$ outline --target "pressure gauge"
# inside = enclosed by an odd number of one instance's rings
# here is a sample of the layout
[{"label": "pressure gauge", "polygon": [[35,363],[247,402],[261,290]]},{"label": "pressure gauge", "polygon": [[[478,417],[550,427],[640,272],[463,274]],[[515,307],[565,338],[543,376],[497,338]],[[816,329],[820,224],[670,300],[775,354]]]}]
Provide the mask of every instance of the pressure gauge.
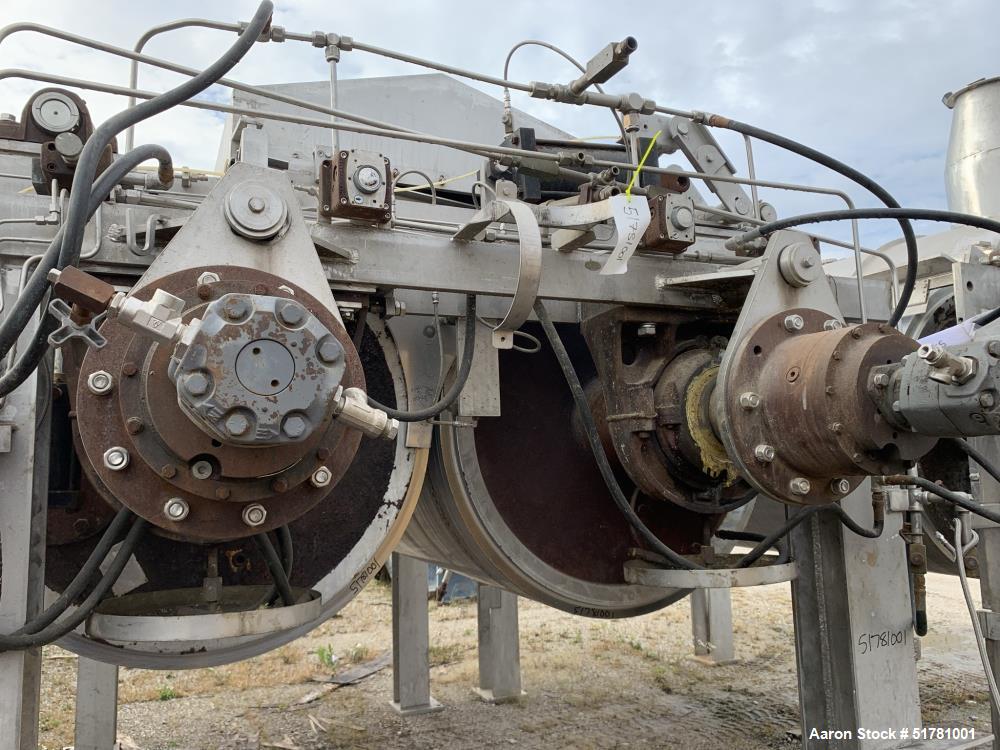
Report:
[{"label": "pressure gauge", "polygon": [[61,92],[49,91],[38,95],[32,103],[31,114],[34,121],[41,129],[53,135],[73,130],[80,123],[80,115],[79,108],[71,98]]},{"label": "pressure gauge", "polygon": [[375,193],[383,184],[381,175],[378,169],[369,165],[363,165],[358,167],[353,176],[354,183],[359,190],[367,194]]}]

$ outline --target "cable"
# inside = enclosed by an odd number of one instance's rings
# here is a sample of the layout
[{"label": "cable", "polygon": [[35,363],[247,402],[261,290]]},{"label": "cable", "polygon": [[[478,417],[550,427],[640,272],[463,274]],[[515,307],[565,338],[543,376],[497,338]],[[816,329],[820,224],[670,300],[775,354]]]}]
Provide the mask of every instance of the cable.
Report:
[{"label": "cable", "polygon": [[[53,239],[0,326],[0,356],[6,357],[44,299],[49,287],[47,272],[57,265],[65,230],[61,227]],[[159,160],[161,168],[172,168],[171,157],[164,147],[153,144],[138,147],[117,159],[103,172],[93,186],[88,207],[88,217],[98,208],[122,177],[138,164],[151,159]],[[45,317],[39,324],[35,338],[21,356],[0,378],[0,397],[6,396],[25,381],[41,360],[48,348],[48,335],[56,329],[55,320]]]},{"label": "cable", "polygon": [[[751,125],[717,115],[703,116],[699,117],[710,126],[728,129],[768,142],[816,162],[850,179],[876,196],[889,208],[897,208],[901,206],[890,193],[872,179],[844,163],[826,154],[785,137]],[[916,237],[907,216],[897,217],[904,237],[907,254],[907,266],[903,288],[889,321],[892,326],[897,325],[904,313],[914,289],[919,258]]]},{"label": "cable", "polygon": [[981,627],[969,587],[964,561],[962,535],[962,524],[960,518],[953,518],[954,526],[954,542],[956,553],[956,561],[964,597],[972,622],[976,642],[987,681],[994,712],[1000,712],[1000,694],[994,677]]},{"label": "cable", "polygon": [[128,523],[135,515],[124,505],[110,523],[90,555],[69,584],[55,601],[41,613],[24,624],[15,634],[36,633],[54,622],[72,603],[83,591],[100,568],[100,566]]},{"label": "cable", "polygon": [[1000,483],[1000,470],[994,465],[979,451],[964,439],[952,438],[946,438],[947,441],[953,444],[965,453],[971,459],[980,466],[995,479]]},{"label": "cable", "polygon": [[602,446],[594,418],[582,386],[567,352],[558,333],[555,328],[541,299],[536,299],[534,309],[567,382],[579,413],[585,434],[603,479],[615,503],[627,521],[650,547],[677,567],[689,570],[699,569],[699,566],[677,553],[661,541],[643,522],[632,508],[619,485]]},{"label": "cable", "polygon": [[[562,57],[579,70],[582,74],[586,75],[587,71],[585,67],[572,56],[554,44],[540,40],[528,39],[515,44],[509,51],[504,64],[503,78],[508,79],[509,66],[514,52],[525,46],[538,46],[554,52]],[[621,116],[616,110],[612,109],[611,112],[619,129],[626,155],[631,161],[631,149]],[[503,92],[505,110],[512,115],[510,107],[510,92],[508,87],[504,85]],[[601,94],[605,93],[602,87],[595,83],[594,87]]]},{"label": "cable", "polygon": [[[536,336],[521,330],[514,330],[512,333],[514,338],[520,337],[527,340],[531,346],[521,346],[514,344],[511,348],[515,351],[530,354],[538,353],[541,349],[541,341]],[[490,322],[481,316],[477,316],[477,320],[485,326],[494,329],[497,324]]]},{"label": "cable", "polygon": [[402,192],[414,192],[426,188],[430,188],[431,205],[437,205],[437,187],[432,179],[424,171],[417,169],[408,169],[395,176],[394,183],[397,184],[402,177],[414,174],[421,177],[426,180],[426,185],[416,186],[412,186],[405,188],[394,188],[393,193],[396,194]]},{"label": "cable", "polygon": [[295,604],[295,597],[290,586],[287,574],[277,553],[267,533],[258,533],[253,536],[254,540],[264,557],[272,579],[285,606],[291,606]]},{"label": "cable", "polygon": [[959,493],[948,490],[927,479],[918,476],[900,475],[891,475],[882,478],[885,484],[901,486],[916,485],[921,487],[944,500],[967,510],[973,513],[996,523],[1000,523],[1000,513],[989,510],[963,493]]},{"label": "cable", "polygon": [[133,524],[110,565],[108,569],[85,600],[71,613],[63,619],[53,623],[35,633],[0,635],[0,652],[33,648],[37,648],[54,642],[72,631],[90,616],[120,576],[126,564],[131,558],[138,541],[148,526],[146,519],[138,518]]},{"label": "cable", "polygon": [[843,525],[855,534],[867,538],[874,539],[880,537],[884,529],[884,500],[873,500],[872,504],[874,517],[873,529],[868,529],[863,527],[855,522],[840,505],[835,503],[824,507],[824,509],[835,513],[838,517]]},{"label": "cable", "polygon": [[385,412],[391,417],[404,422],[418,422],[434,417],[449,407],[457,400],[467,381],[471,370],[474,354],[477,322],[476,317],[476,295],[467,295],[466,301],[464,346],[460,366],[454,382],[446,394],[439,400],[430,406],[412,411],[402,411],[381,404],[368,395],[368,404]]}]

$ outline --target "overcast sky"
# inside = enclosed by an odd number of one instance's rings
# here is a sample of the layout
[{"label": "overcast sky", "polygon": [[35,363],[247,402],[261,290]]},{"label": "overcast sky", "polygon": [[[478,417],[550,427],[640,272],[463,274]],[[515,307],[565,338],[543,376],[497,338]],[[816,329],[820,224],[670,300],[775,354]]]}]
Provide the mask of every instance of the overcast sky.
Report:
[{"label": "overcast sky", "polygon": [[[274,22],[292,31],[327,31],[499,76],[509,46],[527,38],[549,40],[584,61],[608,42],[633,34],[640,43],[630,65],[606,86],[612,92],[636,91],[665,105],[720,113],[770,129],[815,146],[870,174],[907,206],[944,208],[943,168],[951,114],[940,101],[943,94],[978,78],[1000,74],[997,51],[1000,0],[825,0],[610,3],[593,1],[489,3],[415,0],[405,3],[337,2],[330,0],[278,0]],[[183,17],[247,20],[256,6],[252,1],[151,3],[90,0],[3,0],[2,21],[36,20],[129,48],[148,26]],[[21,67],[126,85],[129,62],[31,33],[18,33],[0,45],[0,68]],[[177,164],[213,168],[222,119],[210,113],[180,107],[138,127],[137,142],[155,141],[169,147]],[[322,52],[304,43],[257,45],[231,76],[255,84],[324,79],[328,75]],[[837,176],[763,144],[756,151],[758,177],[848,188],[860,205],[873,205],[872,199]],[[160,36],[146,48],[150,54],[202,67],[232,41],[232,33],[187,30]],[[539,102],[514,92],[514,104],[580,137],[615,132],[607,111]],[[546,50],[525,47],[514,58],[510,77],[516,80],[568,81],[576,75],[567,63]],[[419,68],[356,51],[342,55],[341,78],[420,73]],[[837,206],[830,198],[764,193],[782,215]],[[0,111],[19,112],[29,95],[42,85],[10,79],[0,81]],[[862,228],[864,244],[875,246],[899,234],[891,223],[869,222]],[[98,121],[124,106],[124,99],[84,92]],[[179,77],[144,67],[139,85],[156,91],[177,83]],[[743,173],[742,142],[723,132],[717,137]],[[496,142],[499,132],[483,134],[481,141]],[[228,91],[218,89],[208,95],[228,99]],[[935,225],[920,225],[920,232],[937,231]],[[498,89],[475,84],[497,97]]]}]

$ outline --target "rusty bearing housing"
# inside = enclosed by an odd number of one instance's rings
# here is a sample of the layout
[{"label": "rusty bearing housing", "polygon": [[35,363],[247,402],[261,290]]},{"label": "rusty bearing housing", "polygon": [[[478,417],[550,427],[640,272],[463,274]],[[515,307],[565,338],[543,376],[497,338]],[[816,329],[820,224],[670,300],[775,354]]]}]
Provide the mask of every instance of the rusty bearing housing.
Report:
[{"label": "rusty bearing housing", "polygon": [[[773,497],[787,503],[813,505],[835,502],[857,486],[865,476],[903,472],[935,443],[933,439],[898,430],[884,420],[868,393],[867,375],[873,367],[896,362],[917,348],[917,343],[889,326],[875,323],[846,327],[831,322],[828,314],[809,309],[790,309],[763,320],[748,335],[731,363],[724,396],[720,396],[714,408],[724,409],[740,466],[754,484]],[[785,323],[796,315],[802,317],[801,329]]]},{"label": "rusty bearing housing", "polygon": [[[227,444],[198,428],[178,405],[176,387],[168,375],[172,350],[109,320],[100,327],[109,344],[100,350],[65,350],[75,424],[74,441],[87,477],[112,507],[123,503],[171,537],[206,542],[239,538],[290,523],[331,494],[353,459],[362,435],[334,420],[330,414],[301,440],[261,448]],[[208,304],[228,294],[286,296],[308,310],[339,342],[344,358],[343,387],[366,387],[358,354],[345,329],[329,310],[299,287],[269,273],[232,266],[189,268],[159,279],[155,285],[185,300],[184,322],[203,314]],[[94,395],[87,386],[88,376],[103,369],[114,377],[114,388],[105,395]],[[103,454],[111,446],[125,447],[131,457],[125,470],[114,471],[105,466]],[[187,502],[191,512],[181,521],[171,521],[164,512],[165,501],[177,497]],[[248,503],[258,503],[266,509],[265,522],[250,530],[241,514]],[[307,480],[320,465],[330,470],[333,479],[323,487],[315,487]],[[205,272],[215,272],[222,281],[198,285],[198,277]],[[154,290],[148,286],[134,292],[139,299],[148,299]],[[206,463],[212,471],[205,477]]]},{"label": "rusty bearing housing", "polygon": [[[703,514],[721,514],[743,505],[753,497],[752,489],[742,480],[715,435],[710,422],[710,398],[714,388],[724,339],[715,334],[723,328],[661,312],[632,310],[620,307],[607,309],[585,320],[582,328],[596,366],[605,404],[595,404],[595,414],[622,467],[644,494]],[[629,341],[637,322],[655,325],[655,334]]]}]

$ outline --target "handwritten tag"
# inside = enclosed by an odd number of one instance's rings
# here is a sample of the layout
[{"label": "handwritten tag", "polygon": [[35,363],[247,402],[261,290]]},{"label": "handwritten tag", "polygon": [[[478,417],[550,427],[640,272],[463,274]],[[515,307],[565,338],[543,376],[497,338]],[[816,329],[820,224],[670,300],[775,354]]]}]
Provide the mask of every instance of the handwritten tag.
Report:
[{"label": "handwritten tag", "polygon": [[617,242],[609,258],[600,271],[600,275],[616,275],[626,273],[628,261],[634,253],[651,220],[650,210],[646,198],[638,195],[631,200],[624,193],[608,198],[611,206],[612,216],[617,235]]}]

